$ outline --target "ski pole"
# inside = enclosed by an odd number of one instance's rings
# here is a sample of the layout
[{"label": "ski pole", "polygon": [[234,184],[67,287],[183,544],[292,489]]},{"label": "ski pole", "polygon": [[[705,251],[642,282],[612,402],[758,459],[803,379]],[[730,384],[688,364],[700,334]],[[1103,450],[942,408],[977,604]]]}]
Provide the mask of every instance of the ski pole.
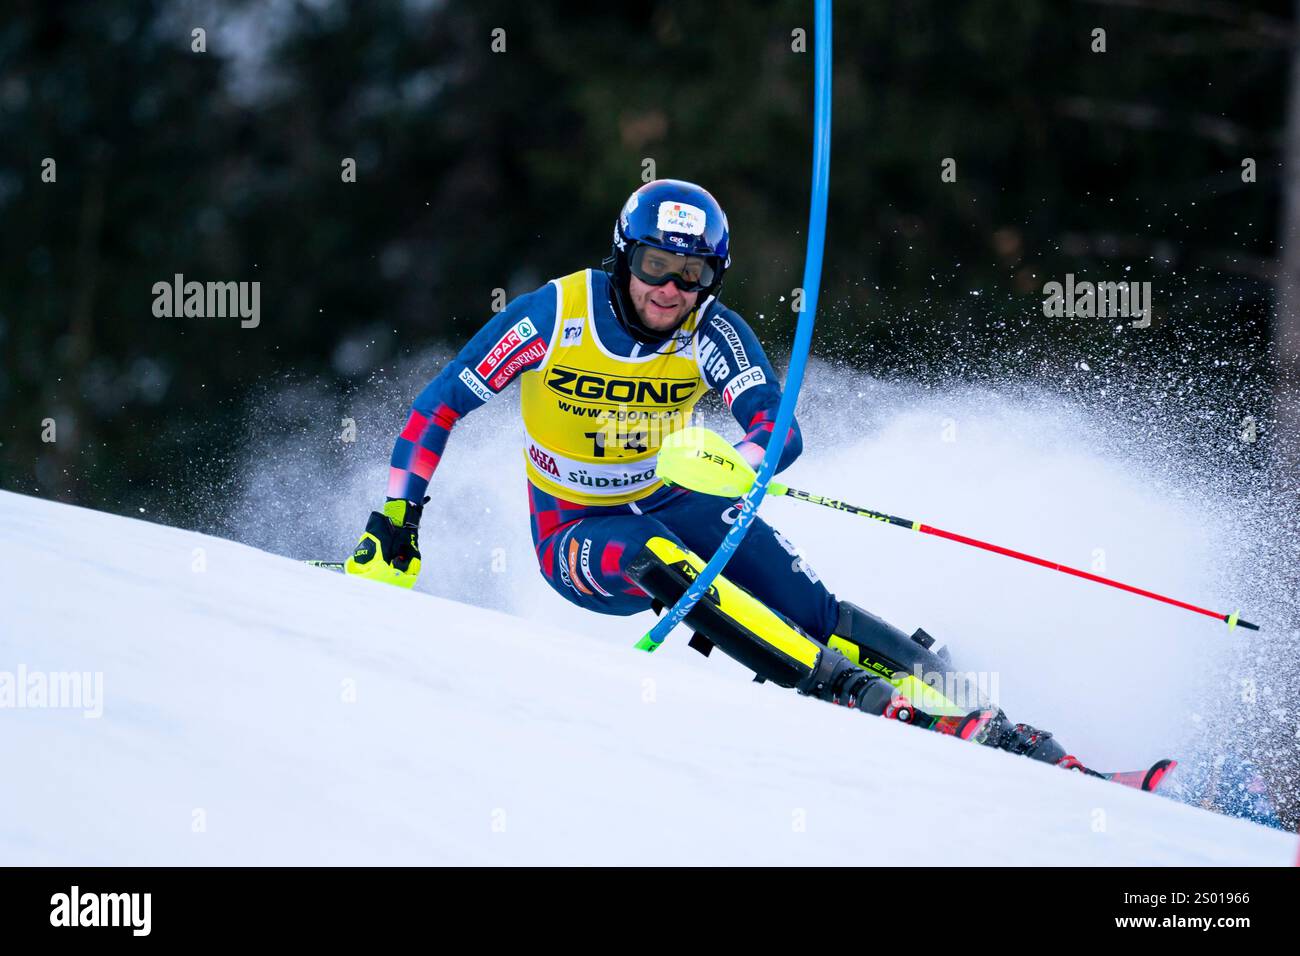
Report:
[{"label": "ski pole", "polygon": [[[659,454],[657,468],[660,478],[669,484],[680,485],[703,493],[729,497],[743,496],[754,479],[754,470],[724,438],[704,428],[692,427],[677,432],[665,439]],[[1256,631],[1260,630],[1259,626],[1240,618],[1238,611],[1227,615],[1096,574],[1067,566],[1005,547],[931,526],[915,520],[896,516],[804,491],[773,481],[767,489],[770,495],[787,497],[953,541],[1078,577],[1220,620],[1231,630],[1237,626]]]},{"label": "ski pole", "polygon": [[342,572],[345,570],[345,562],[318,560],[305,560],[304,563],[313,567]]}]

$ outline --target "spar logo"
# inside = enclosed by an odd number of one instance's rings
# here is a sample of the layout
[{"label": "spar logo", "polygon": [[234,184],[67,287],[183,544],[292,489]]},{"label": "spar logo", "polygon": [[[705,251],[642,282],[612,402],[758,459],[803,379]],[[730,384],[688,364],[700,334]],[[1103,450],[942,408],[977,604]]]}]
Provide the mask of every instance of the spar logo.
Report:
[{"label": "spar logo", "polygon": [[486,379],[509,354],[520,345],[537,334],[536,328],[529,317],[524,317],[502,336],[492,347],[475,369],[481,377]]},{"label": "spar logo", "polygon": [[541,450],[535,445],[530,443],[529,450],[529,454],[530,458],[536,467],[542,472],[556,477],[560,477],[560,472],[553,456]]},{"label": "spar logo", "polygon": [[499,368],[497,372],[489,382],[490,386],[498,392],[505,387],[518,371],[540,360],[545,356],[547,348],[545,341],[537,341],[520,352]]}]

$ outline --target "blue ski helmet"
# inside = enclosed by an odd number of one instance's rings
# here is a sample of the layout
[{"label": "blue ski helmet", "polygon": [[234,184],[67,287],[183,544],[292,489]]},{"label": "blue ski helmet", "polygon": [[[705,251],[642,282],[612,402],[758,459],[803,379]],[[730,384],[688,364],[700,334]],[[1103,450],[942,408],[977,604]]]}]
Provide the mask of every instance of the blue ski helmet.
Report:
[{"label": "blue ski helmet", "polygon": [[[647,343],[660,342],[670,337],[675,330],[659,332],[646,328],[637,315],[629,296],[630,277],[634,274],[651,285],[672,281],[685,291],[699,291],[703,293],[699,301],[717,295],[730,262],[728,225],[725,213],[711,194],[700,186],[680,180],[662,179],[650,182],[635,191],[626,201],[614,226],[612,253],[603,264],[610,281],[614,311],[621,325],[634,337]],[[703,266],[694,265],[684,273],[650,275],[639,267],[644,248],[657,248],[679,256],[703,259]]]}]

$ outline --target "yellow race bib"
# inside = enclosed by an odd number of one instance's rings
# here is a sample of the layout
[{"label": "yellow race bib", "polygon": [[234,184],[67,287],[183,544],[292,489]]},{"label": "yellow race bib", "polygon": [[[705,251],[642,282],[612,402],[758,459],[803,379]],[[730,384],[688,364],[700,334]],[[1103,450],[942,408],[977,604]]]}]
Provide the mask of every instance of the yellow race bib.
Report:
[{"label": "yellow race bib", "polygon": [[556,324],[544,364],[522,375],[522,414],[527,435],[526,466],[530,482],[551,495],[582,504],[615,505],[643,498],[662,486],[654,473],[657,454],[662,439],[688,425],[695,403],[707,388],[697,361],[696,331],[700,309],[692,313],[671,341],[656,353],[626,358],[609,353],[599,339],[593,317],[591,270],[584,270],[553,281],[557,292]]}]

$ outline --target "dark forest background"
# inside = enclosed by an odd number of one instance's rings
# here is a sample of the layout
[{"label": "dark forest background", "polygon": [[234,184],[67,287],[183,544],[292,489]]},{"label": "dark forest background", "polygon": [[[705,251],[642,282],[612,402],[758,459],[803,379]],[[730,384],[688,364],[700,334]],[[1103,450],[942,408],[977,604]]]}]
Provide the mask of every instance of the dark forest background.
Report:
[{"label": "dark forest background", "polygon": [[[729,211],[735,257],[724,298],[754,324],[781,365],[795,324],[789,293],[801,280],[810,173],[812,76],[811,3],[612,4],[465,2],[8,3],[0,27],[0,487],[119,510],[145,502],[165,512],[234,457],[251,395],[273,378],[319,375],[342,391],[434,342],[459,343],[490,314],[495,288],[513,295],[604,257],[615,212],[653,159],[655,174],[705,182]],[[1260,439],[1231,451],[1254,469],[1277,465],[1297,427],[1292,408],[1295,251],[1287,202],[1296,129],[1288,123],[1296,31],[1290,4],[1162,0],[864,0],[836,5],[832,213],[815,352],[887,376],[1050,375],[1060,356],[1094,344],[1132,375],[1170,355],[1205,357],[1220,396],[1208,426],[1231,441],[1249,415]],[[1117,332],[1113,322],[1042,317],[1043,283],[1071,272],[1088,280],[1152,280],[1157,312],[1151,329]],[[179,272],[188,280],[261,282],[261,325],[244,330],[237,319],[154,317],[152,285]],[[957,182],[941,182],[941,161],[956,159]],[[206,53],[192,50],[194,28],[206,30]],[[1093,52],[1095,28],[1106,30],[1106,53]],[[356,182],[342,179],[344,159],[356,159]],[[56,160],[56,181],[41,181],[46,158]],[[57,423],[57,441],[42,441],[44,420]],[[1255,160],[1256,182],[1242,181],[1246,158]]]},{"label": "dark forest background", "polygon": [[[606,4],[415,0],[229,2],[0,0],[0,488],[224,532],[216,500],[238,485],[253,429],[273,434],[302,409],[276,397],[296,382],[337,397],[356,393],[436,346],[458,347],[507,296],[603,259],[619,204],[648,174],[703,182],[730,213],[734,260],[723,298],[751,322],[781,368],[794,332],[790,293],[801,281],[809,197],[813,71],[811,1]],[[1295,0],[840,0],[835,9],[834,123],[828,244],[814,353],[874,375],[926,382],[1020,380],[1153,423],[1152,440],[1179,442],[1265,517],[1254,562],[1274,620],[1300,620],[1300,582],[1294,580],[1300,476],[1300,61]],[[1151,281],[1156,309],[1150,326],[1043,316],[1044,285],[1070,274],[1093,281]],[[260,325],[242,329],[238,318],[156,318],[153,287],[179,273],[196,282],[260,282]],[[1300,821],[1295,745],[1262,728],[1242,745],[1269,763],[1288,827]],[[1259,672],[1298,681],[1294,633],[1272,644]],[[276,502],[288,521],[314,504]],[[951,157],[957,180],[940,178]]]}]

